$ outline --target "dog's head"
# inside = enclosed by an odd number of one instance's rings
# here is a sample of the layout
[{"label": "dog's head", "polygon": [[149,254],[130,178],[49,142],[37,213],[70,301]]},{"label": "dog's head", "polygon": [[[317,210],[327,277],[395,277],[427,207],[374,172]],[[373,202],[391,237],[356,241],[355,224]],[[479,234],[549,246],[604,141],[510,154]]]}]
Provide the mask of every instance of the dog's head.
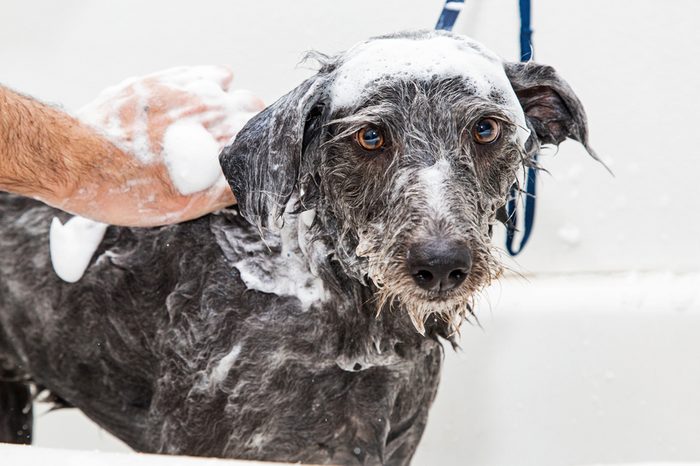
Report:
[{"label": "dog's head", "polygon": [[498,209],[502,207],[518,173],[542,144],[558,144],[568,137],[581,142],[588,149],[585,111],[571,89],[550,66],[506,63],[477,43],[465,37],[443,32],[426,31],[384,36],[367,41],[337,56],[321,58],[322,70],[252,119],[220,156],[223,170],[236,196],[242,215],[262,229],[278,222],[290,208],[297,211],[315,209],[318,231],[331,236],[336,257],[346,273],[360,279],[369,278],[378,288],[379,306],[399,302],[409,313],[417,329],[422,332],[426,318],[435,313],[455,328],[467,311],[472,295],[498,275],[500,268],[491,251],[490,238]]}]

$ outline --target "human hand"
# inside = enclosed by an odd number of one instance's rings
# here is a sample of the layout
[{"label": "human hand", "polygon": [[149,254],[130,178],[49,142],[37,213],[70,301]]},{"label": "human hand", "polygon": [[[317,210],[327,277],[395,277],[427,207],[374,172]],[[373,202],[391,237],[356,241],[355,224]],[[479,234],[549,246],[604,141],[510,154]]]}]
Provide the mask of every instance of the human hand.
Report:
[{"label": "human hand", "polygon": [[96,100],[78,111],[78,118],[99,131],[120,150],[107,155],[114,160],[104,161],[112,173],[79,184],[66,209],[105,223],[135,226],[152,226],[186,221],[235,203],[235,199],[221,172],[218,161],[219,152],[253,115],[264,108],[263,102],[248,91],[230,89],[233,73],[225,66],[199,66],[174,68],[142,77],[129,79],[102,92]]}]

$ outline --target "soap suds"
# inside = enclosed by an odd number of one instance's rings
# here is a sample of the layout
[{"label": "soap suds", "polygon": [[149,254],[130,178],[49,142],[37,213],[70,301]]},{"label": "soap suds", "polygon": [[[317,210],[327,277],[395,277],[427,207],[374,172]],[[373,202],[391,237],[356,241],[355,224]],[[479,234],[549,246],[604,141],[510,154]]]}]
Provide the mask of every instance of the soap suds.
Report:
[{"label": "soap suds", "polygon": [[441,77],[461,76],[470,79],[482,94],[488,92],[492,80],[507,81],[501,62],[497,57],[482,51],[482,47],[465,38],[461,39],[438,35],[427,38],[392,38],[373,40],[356,45],[347,52],[347,57],[339,68],[331,90],[333,107],[347,107],[356,103],[367,86],[379,80],[399,77],[408,80],[423,80]]},{"label": "soap suds", "polygon": [[235,344],[232,348],[229,353],[219,360],[219,361],[213,369],[210,378],[210,383],[215,384],[219,384],[223,382],[240,354],[242,348],[242,344]]},{"label": "soap suds", "polygon": [[57,217],[53,218],[50,228],[50,254],[54,270],[61,279],[70,283],[74,283],[80,280],[88,266],[93,255],[102,240],[108,225],[81,217],[75,216],[63,225]]},{"label": "soap suds", "polygon": [[163,140],[163,159],[168,169],[173,184],[181,194],[186,195],[201,191],[212,186],[222,174],[218,160],[219,146],[213,136],[198,122],[183,120],[170,125],[166,131]]},{"label": "soap suds", "polygon": [[303,310],[308,310],[312,304],[322,302],[326,296],[326,292],[322,280],[311,272],[299,256],[288,251],[284,247],[278,260],[272,259],[267,262],[261,262],[259,257],[244,258],[233,264],[239,271],[241,279],[249,289],[281,296],[293,296],[298,298]]}]

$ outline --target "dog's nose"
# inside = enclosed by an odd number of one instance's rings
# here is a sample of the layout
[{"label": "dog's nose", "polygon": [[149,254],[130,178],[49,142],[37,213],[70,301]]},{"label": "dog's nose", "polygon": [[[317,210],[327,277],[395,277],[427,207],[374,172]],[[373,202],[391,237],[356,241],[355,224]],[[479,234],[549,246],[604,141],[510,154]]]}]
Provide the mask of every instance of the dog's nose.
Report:
[{"label": "dog's nose", "polygon": [[434,241],[415,244],[409,248],[407,259],[408,270],[415,282],[423,289],[434,291],[446,291],[456,288],[464,282],[471,267],[471,251],[464,243],[455,241]]}]

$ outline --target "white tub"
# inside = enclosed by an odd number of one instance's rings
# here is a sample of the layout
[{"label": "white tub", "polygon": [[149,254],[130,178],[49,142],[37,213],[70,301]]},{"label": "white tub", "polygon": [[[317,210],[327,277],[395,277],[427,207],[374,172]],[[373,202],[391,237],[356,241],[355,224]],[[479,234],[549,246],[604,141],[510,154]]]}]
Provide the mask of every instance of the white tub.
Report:
[{"label": "white tub", "polygon": [[482,309],[479,315],[483,328],[464,328],[462,355],[448,354],[440,392],[432,410],[427,432],[414,464],[555,466],[600,463],[700,460],[700,275],[677,276],[669,274],[633,275],[571,276],[506,281],[490,293],[492,312]]},{"label": "white tub", "polygon": [[[268,463],[202,458],[178,457],[160,455],[151,455],[132,453],[113,453],[94,451],[81,451],[12,445],[0,443],[0,459],[3,465],[18,466],[36,466],[40,465],[61,466],[258,466],[274,464]],[[283,466],[282,462],[274,465]]]}]

